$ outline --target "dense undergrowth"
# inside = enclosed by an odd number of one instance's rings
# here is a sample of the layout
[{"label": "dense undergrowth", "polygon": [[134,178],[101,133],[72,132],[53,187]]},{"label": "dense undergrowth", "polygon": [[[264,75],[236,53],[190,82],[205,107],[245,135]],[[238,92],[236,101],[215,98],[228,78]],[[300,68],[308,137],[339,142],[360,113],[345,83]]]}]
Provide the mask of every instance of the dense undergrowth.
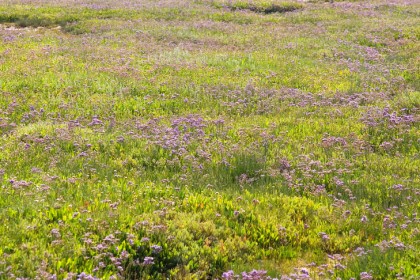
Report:
[{"label": "dense undergrowth", "polygon": [[193,1],[98,1],[7,0],[0,3],[0,258],[0,279],[234,279],[415,279],[419,275],[420,139],[419,18],[420,8],[416,1]]}]

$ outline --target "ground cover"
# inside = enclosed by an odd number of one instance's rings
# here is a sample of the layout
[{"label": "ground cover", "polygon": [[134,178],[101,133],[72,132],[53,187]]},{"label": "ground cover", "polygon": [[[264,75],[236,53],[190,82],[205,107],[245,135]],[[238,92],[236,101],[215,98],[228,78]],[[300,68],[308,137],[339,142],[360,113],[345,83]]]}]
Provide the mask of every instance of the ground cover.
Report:
[{"label": "ground cover", "polygon": [[0,2],[0,226],[0,279],[237,279],[397,279],[415,279],[420,273],[419,264],[420,120],[419,64],[420,6],[416,1],[321,1],[127,0],[123,1],[49,0],[9,0]]}]

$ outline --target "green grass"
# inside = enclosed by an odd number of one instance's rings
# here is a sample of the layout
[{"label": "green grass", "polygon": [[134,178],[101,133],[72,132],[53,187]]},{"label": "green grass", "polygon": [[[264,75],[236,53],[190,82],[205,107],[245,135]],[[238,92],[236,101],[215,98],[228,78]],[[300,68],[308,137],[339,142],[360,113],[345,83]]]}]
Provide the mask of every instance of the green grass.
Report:
[{"label": "green grass", "polygon": [[[77,279],[87,275],[104,279],[220,279],[223,273],[232,270],[237,274],[255,269],[267,271],[268,276],[277,277],[308,272],[313,279],[337,278],[414,279],[419,273],[419,238],[418,223],[420,172],[419,16],[420,6],[414,1],[323,1],[159,1],[23,1],[11,0],[0,4],[0,222],[0,279],[39,278]],[[143,264],[145,257],[153,257],[153,264]]]}]

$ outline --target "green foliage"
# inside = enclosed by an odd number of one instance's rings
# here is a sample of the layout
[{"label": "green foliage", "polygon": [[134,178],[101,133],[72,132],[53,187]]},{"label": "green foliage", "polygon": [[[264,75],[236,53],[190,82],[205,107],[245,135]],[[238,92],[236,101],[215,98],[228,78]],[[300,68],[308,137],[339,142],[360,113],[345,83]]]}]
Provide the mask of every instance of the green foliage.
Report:
[{"label": "green foliage", "polygon": [[277,1],[263,1],[259,0],[253,1],[249,1],[235,0],[233,1],[212,1],[212,4],[218,7],[227,7],[233,10],[249,10],[255,12],[266,14],[275,13],[282,13],[294,11],[302,8],[303,6],[302,4],[293,2]]}]

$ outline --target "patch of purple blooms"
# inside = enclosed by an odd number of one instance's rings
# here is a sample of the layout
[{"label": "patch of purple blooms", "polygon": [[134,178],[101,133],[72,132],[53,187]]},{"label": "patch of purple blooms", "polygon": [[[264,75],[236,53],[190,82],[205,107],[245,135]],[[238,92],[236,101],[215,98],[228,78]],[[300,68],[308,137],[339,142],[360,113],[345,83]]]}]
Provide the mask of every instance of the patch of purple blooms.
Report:
[{"label": "patch of purple blooms", "polygon": [[248,280],[277,280],[277,278],[270,278],[272,277],[266,275],[268,271],[262,270],[255,270],[255,269],[249,272],[243,272],[239,275],[237,274],[232,270],[227,271],[222,274],[222,279],[229,280],[237,279]]},{"label": "patch of purple blooms", "polygon": [[162,251],[162,247],[158,245],[152,245],[151,247],[153,251],[153,253],[157,254],[161,252]]},{"label": "patch of purple blooms", "polygon": [[152,265],[154,264],[154,258],[152,257],[145,257],[143,263],[141,263],[145,266]]},{"label": "patch of purple blooms", "polygon": [[382,125],[386,125],[391,128],[401,125],[410,125],[419,121],[413,114],[406,114],[404,110],[399,113],[395,111],[391,111],[390,107],[386,107],[382,109],[378,108],[373,108],[368,110],[365,115],[361,119],[367,126],[374,127]]}]

